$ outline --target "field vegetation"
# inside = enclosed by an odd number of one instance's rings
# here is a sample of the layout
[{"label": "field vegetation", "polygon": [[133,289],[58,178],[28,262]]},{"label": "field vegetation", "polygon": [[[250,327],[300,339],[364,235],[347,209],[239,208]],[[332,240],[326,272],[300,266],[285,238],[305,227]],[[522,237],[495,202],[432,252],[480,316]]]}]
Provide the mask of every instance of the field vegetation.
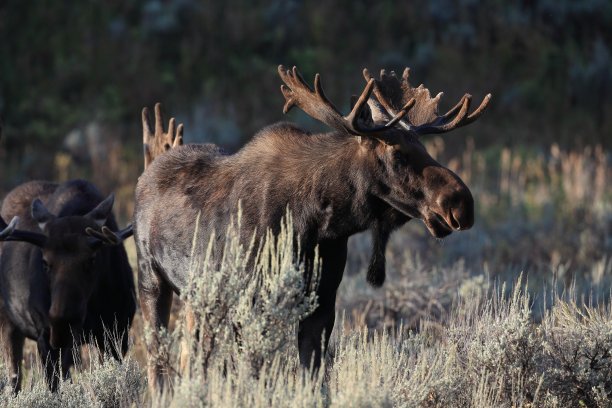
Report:
[{"label": "field vegetation", "polygon": [[[8,0],[0,4],[0,199],[19,183],[35,179],[66,180],[76,178],[90,179],[105,193],[116,192],[115,211],[122,226],[132,219],[135,182],[143,169],[139,111],[159,101],[185,126],[185,142],[213,142],[233,152],[265,125],[288,119],[315,131],[324,129],[298,112],[283,118],[277,64],[297,65],[308,79],[320,71],[329,97],[347,112],[349,96],[363,90],[362,68],[402,70],[409,65],[413,86],[423,82],[434,94],[444,90],[442,109],[468,91],[478,100],[488,92],[494,94],[490,108],[477,123],[446,137],[425,137],[428,151],[462,178],[475,196],[476,222],[472,229],[438,240],[431,237],[420,221],[413,221],[394,233],[386,251],[387,281],[380,290],[367,285],[365,276],[372,247],[369,233],[358,234],[349,241],[349,257],[337,301],[337,320],[325,368],[313,376],[298,367],[295,323],[317,303],[292,257],[290,218],[280,237],[269,237],[263,249],[241,246],[234,228],[228,231],[227,256],[219,269],[208,264],[209,253],[193,253],[191,289],[175,302],[168,332],[148,333],[138,310],[130,335],[131,347],[122,362],[104,357],[119,334],[111,335],[106,346],[81,348],[77,366],[55,395],[47,391],[33,342],[27,342],[23,365],[24,390],[13,396],[0,360],[0,406],[13,407],[210,406],[293,407],[380,406],[437,407],[612,407],[612,47],[612,1],[539,0],[530,2],[423,1],[248,1],[140,0],[125,2],[36,2]],[[146,337],[160,335],[170,389],[152,396],[146,384]],[[185,303],[195,314],[200,338],[185,329]],[[245,269],[245,257],[260,250],[254,275]],[[125,242],[135,271],[136,264],[133,240]]]},{"label": "field vegetation", "polygon": [[[351,239],[348,265],[339,295],[337,323],[325,369],[312,377],[299,367],[295,336],[296,321],[314,307],[316,300],[304,283],[301,266],[293,263],[290,218],[280,236],[270,236],[259,252],[255,275],[247,270],[245,260],[257,248],[241,245],[235,228],[229,230],[223,265],[217,270],[207,263],[211,253],[194,254],[192,287],[180,299],[194,310],[198,329],[207,336],[196,337],[185,329],[184,308],[176,307],[170,331],[157,334],[164,340],[160,355],[168,364],[167,379],[171,387],[160,395],[151,395],[146,384],[144,338],[150,335],[137,319],[130,335],[133,348],[121,362],[103,358],[95,348],[82,349],[79,366],[55,395],[48,392],[33,352],[24,361],[25,389],[15,397],[5,385],[1,395],[4,406],[257,406],[321,406],[516,407],[610,406],[612,399],[612,312],[610,304],[612,281],[612,229],[609,155],[600,147],[568,152],[555,145],[539,154],[509,149],[494,151],[472,149],[469,141],[461,156],[448,158],[441,138],[432,140],[429,149],[452,166],[471,187],[477,201],[477,222],[473,230],[456,234],[442,241],[431,238],[417,220],[395,233],[387,251],[387,281],[381,290],[368,287],[365,278],[370,247],[367,233]],[[181,347],[189,352],[186,367],[181,365]]]}]

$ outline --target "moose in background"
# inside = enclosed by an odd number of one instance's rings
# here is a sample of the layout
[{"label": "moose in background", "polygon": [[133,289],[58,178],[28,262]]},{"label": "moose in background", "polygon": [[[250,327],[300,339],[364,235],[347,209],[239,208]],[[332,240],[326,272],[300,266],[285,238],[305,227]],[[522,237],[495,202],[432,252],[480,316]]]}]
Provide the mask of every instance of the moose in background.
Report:
[{"label": "moose in background", "polygon": [[[26,182],[12,190],[3,200],[0,221],[0,338],[14,391],[20,390],[20,365],[25,337],[36,341],[38,352],[45,369],[45,376],[49,386],[54,392],[58,387],[60,373],[65,379],[73,362],[73,346],[92,341],[99,346],[105,346],[114,334],[120,337],[119,351],[111,344],[108,350],[118,359],[127,352],[129,330],[136,308],[135,290],[132,271],[122,242],[132,234],[131,226],[119,232],[112,211],[114,196],[103,197],[93,184],[82,180],[73,180],[61,184],[39,181]],[[4,220],[12,219],[8,226]]]},{"label": "moose in background", "polygon": [[[477,109],[470,113],[471,96],[467,94],[444,115],[437,114],[441,93],[434,97],[422,85],[416,88],[409,84],[409,69],[400,78],[383,70],[377,80],[364,70],[366,85],[347,116],[342,116],[324,93],[319,74],[315,75],[314,90],[309,87],[295,67],[291,71],[280,65],[281,90],[286,100],[285,113],[295,106],[333,129],[331,133],[312,134],[289,123],[280,123],[263,129],[237,153],[229,156],[212,144],[177,146],[149,162],[137,185],[134,224],[139,270],[139,295],[145,323],[154,329],[167,326],[173,294],[186,289],[192,249],[195,219],[199,219],[198,243],[204,246],[213,231],[225,231],[240,201],[242,208],[242,237],[251,237],[254,231],[279,231],[281,219],[289,208],[293,217],[294,232],[306,264],[311,266],[316,246],[322,262],[317,309],[300,323],[298,333],[299,359],[304,366],[319,366],[334,325],[336,292],[341,281],[346,261],[348,237],[369,229],[374,233],[374,249],[367,280],[378,287],[384,283],[384,249],[391,232],[412,219],[421,219],[432,235],[441,239],[453,232],[469,229],[474,224],[474,202],[469,189],[457,175],[433,159],[419,140],[422,135],[447,132],[475,121],[485,110],[492,96],[487,95]],[[149,385],[155,388],[162,385],[163,364],[154,360],[149,353]],[[217,235],[214,253],[220,258],[225,236]],[[156,344],[149,344],[148,349],[155,349]]]}]

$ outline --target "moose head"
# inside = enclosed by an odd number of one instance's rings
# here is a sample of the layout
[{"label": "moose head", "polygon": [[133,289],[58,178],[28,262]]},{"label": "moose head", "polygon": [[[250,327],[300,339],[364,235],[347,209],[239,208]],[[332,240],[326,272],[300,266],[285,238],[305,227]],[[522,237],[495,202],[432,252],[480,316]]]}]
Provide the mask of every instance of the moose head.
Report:
[{"label": "moose head", "polygon": [[387,239],[392,230],[412,218],[421,219],[431,234],[437,238],[442,238],[454,232],[471,228],[474,222],[474,201],[469,189],[457,175],[430,157],[419,137],[429,134],[444,133],[471,123],[480,117],[490,103],[491,95],[487,95],[477,109],[470,113],[471,95],[465,94],[457,104],[443,115],[438,115],[438,106],[442,93],[432,98],[430,92],[422,85],[415,88],[409,84],[410,69],[406,68],[400,80],[394,72],[382,70],[377,80],[364,68],[363,75],[367,83],[361,95],[352,99],[352,111],[344,117],[325,95],[319,74],[315,76],[313,91],[306,83],[296,68],[289,70],[279,65],[279,74],[285,85],[280,86],[285,99],[284,114],[296,105],[310,116],[343,133],[348,137],[356,137],[360,146],[356,160],[363,160],[368,166],[370,193],[389,207],[391,211],[385,211],[386,219],[378,217],[371,228],[374,234],[374,250],[368,272],[368,281],[378,287],[384,282],[384,251]]},{"label": "moose head", "polygon": [[40,248],[42,254],[40,267],[48,280],[50,303],[48,314],[51,347],[57,348],[69,346],[72,341],[72,332],[78,332],[84,323],[88,302],[102,268],[98,267],[96,260],[96,254],[103,246],[120,244],[132,234],[132,227],[113,233],[105,224],[111,213],[114,199],[112,194],[85,215],[59,217],[50,213],[38,198],[31,203],[31,216],[42,232],[38,232],[16,229],[20,217],[14,217],[8,226],[0,217],[0,241],[14,241],[27,242]]}]

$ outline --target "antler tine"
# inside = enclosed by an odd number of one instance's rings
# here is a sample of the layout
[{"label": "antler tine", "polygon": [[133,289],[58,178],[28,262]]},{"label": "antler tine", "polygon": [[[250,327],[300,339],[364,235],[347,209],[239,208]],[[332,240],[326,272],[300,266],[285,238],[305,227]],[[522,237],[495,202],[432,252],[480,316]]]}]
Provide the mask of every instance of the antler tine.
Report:
[{"label": "antler tine", "polygon": [[167,135],[171,136],[171,137],[175,138],[175,123],[176,121],[174,117],[170,118],[168,126]]},{"label": "antler tine", "polygon": [[410,109],[414,106],[416,102],[416,98],[411,98],[402,108],[390,121],[385,124],[385,127],[389,127],[400,121],[406,116]]},{"label": "antler tine", "polygon": [[[367,103],[372,93],[375,89],[375,79],[371,78],[368,82],[361,95],[355,104],[352,111],[347,117],[347,118],[355,128],[360,128],[358,120],[361,111]],[[384,125],[371,128],[361,128],[360,130],[364,133],[370,133],[379,132],[390,128],[403,119],[408,112],[415,104],[416,100],[412,97],[397,113],[393,112],[394,116],[386,123]],[[394,71],[390,75],[395,76]]]},{"label": "antler tine", "polygon": [[[388,114],[396,116],[399,114],[391,105],[387,99],[385,98],[380,89],[375,78],[370,74],[367,68],[364,68],[362,72],[364,77],[367,82],[374,81],[375,85],[373,92],[377,100],[382,106]],[[387,77],[387,72],[385,69],[381,69],[380,74],[381,79]],[[392,76],[395,76],[394,72]]]},{"label": "antler tine", "polygon": [[89,236],[96,239],[96,240],[106,242],[107,238],[106,237],[102,232],[90,227],[85,228],[85,233]]},{"label": "antler tine", "polygon": [[104,226],[102,228],[102,233],[118,244],[133,235],[133,228],[132,223],[125,228],[121,230],[115,232],[111,231],[108,227]]},{"label": "antler tine", "polygon": [[16,227],[19,218],[16,215],[7,226],[4,220],[0,216],[0,241],[2,241],[9,237],[14,231]]},{"label": "antler tine", "polygon": [[[457,105],[450,110],[445,114],[439,117],[437,121],[439,124],[432,125],[430,124],[414,127],[413,130],[419,134],[443,133],[469,124],[473,122],[481,116],[487,108],[492,96],[491,94],[487,94],[477,109],[468,115],[468,112],[471,101],[471,95],[465,94]],[[456,114],[451,121],[447,121]]]},{"label": "antler tine", "polygon": [[[455,106],[448,110],[445,114],[441,116],[441,119],[446,120],[451,117],[457,114],[457,113],[462,107],[464,103],[464,99],[466,95],[464,95]],[[437,96],[441,96],[442,92]]]},{"label": "antler tine", "polygon": [[100,243],[108,245],[119,245],[126,239],[133,235],[133,228],[131,224],[129,226],[122,230],[114,232],[106,226],[102,226],[100,231],[99,231],[88,226],[85,230],[86,234],[95,239],[90,243],[93,245]]},{"label": "antler tine", "polygon": [[343,118],[334,105],[329,100],[324,93],[319,75],[315,75],[315,91],[313,91],[303,78],[295,65],[291,70],[287,70],[283,65],[279,65],[278,71],[281,78],[286,85],[281,85],[281,90],[286,100],[283,110],[286,114],[293,106],[297,106],[310,116],[336,129],[345,129],[343,122]]},{"label": "antler tine", "polygon": [[[376,82],[374,78],[370,78],[367,83],[362,94],[355,104],[352,111],[347,118],[351,118],[351,115],[355,115],[352,118],[352,122],[355,126],[359,126],[358,119],[362,109],[364,108],[370,98],[371,94],[376,91]],[[361,132],[368,134],[380,132],[391,128],[402,119],[415,104],[416,100],[412,98],[397,112],[392,113],[394,116],[387,122],[383,125],[371,128],[361,128]],[[395,77],[395,74],[392,70],[391,76]],[[382,70],[380,75],[383,75]],[[386,75],[386,70],[383,74]]]},{"label": "antler tine", "polygon": [[[435,122],[437,124],[426,124],[419,126],[415,126],[411,129],[418,134],[431,134],[447,132],[461,125],[461,121],[464,120],[467,114],[471,100],[471,96],[467,94],[461,99],[459,112],[458,112],[451,121],[443,116]],[[451,109],[455,111],[455,108]]]},{"label": "antler tine", "polygon": [[109,244],[113,245],[117,245],[122,242],[121,238],[114,232],[107,227],[106,226],[102,226],[101,230],[106,242]]},{"label": "antler tine", "polygon": [[[324,102],[325,103],[331,106],[337,112],[338,112],[334,104],[329,100],[324,91],[322,85],[319,72],[315,75],[314,84],[315,92]],[[299,72],[298,72],[296,67],[292,68],[297,74],[299,77],[301,82],[306,86],[308,86]]]},{"label": "antler tine", "polygon": [[408,82],[408,81],[410,74],[410,69],[409,67],[405,67],[405,68],[402,75],[402,80]]},{"label": "antler tine", "polygon": [[483,100],[477,109],[475,110],[469,115],[467,117],[464,121],[462,125],[466,125],[473,122],[481,116],[487,108],[489,104],[492,97],[492,93],[488,93],[483,99]]},{"label": "antler tine", "polygon": [[[362,93],[356,102],[348,116],[346,117],[351,126],[356,129],[360,128],[358,121],[360,115],[364,107],[371,95],[373,90],[374,84],[374,80],[370,80],[367,84]],[[315,83],[316,85],[316,78]]]},{"label": "antler tine", "polygon": [[163,119],[161,103],[156,103],[154,108],[155,114],[155,128],[154,133],[150,128],[149,111],[147,107],[143,108],[142,113],[143,139],[145,170],[155,158],[171,148],[178,146],[183,144],[183,124],[179,124],[177,128],[175,118],[170,118],[167,132],[164,132],[163,125]]},{"label": "antler tine", "polygon": [[161,110],[161,104],[162,103],[158,102],[154,105],[155,119],[155,137],[159,137],[163,136],[163,116]]},{"label": "antler tine", "polygon": [[7,226],[5,222],[0,216],[0,241],[18,241],[27,242],[40,247],[44,246],[47,239],[45,235],[40,233],[16,229],[19,219],[16,215]]},{"label": "antler tine", "polygon": [[176,136],[173,143],[173,147],[176,147],[183,144],[183,128],[184,128],[182,123],[180,123],[177,128],[176,135]]},{"label": "antler tine", "polygon": [[[465,94],[461,99],[458,105],[454,107],[446,114],[441,116],[439,120],[440,124],[433,127],[439,128],[440,132],[445,132],[453,129],[461,125],[461,122],[466,118],[471,102],[471,95]],[[423,125],[423,127],[415,127],[416,131],[420,133],[422,130],[428,129],[428,125]],[[455,111],[458,110],[458,112],[451,121],[452,116],[451,112]],[[457,106],[461,106],[458,109]]]},{"label": "antler tine", "polygon": [[315,75],[314,84],[314,90],[307,84],[295,66],[289,71],[282,64],[278,68],[279,75],[285,84],[280,87],[286,101],[282,112],[287,113],[293,106],[297,106],[310,116],[324,123],[333,128],[359,136],[364,135],[369,135],[387,130],[404,117],[409,109],[413,106],[413,102],[406,104],[396,116],[382,126],[370,127],[364,126],[360,119],[374,88],[374,80],[368,82],[350,113],[346,116],[342,116],[335,106],[327,97],[324,91],[319,73]]}]

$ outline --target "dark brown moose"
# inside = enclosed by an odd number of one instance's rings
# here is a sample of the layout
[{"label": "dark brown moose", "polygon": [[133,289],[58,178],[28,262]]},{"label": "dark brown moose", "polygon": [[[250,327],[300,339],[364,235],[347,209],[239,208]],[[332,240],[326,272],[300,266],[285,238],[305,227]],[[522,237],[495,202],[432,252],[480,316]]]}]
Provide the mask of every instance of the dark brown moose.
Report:
[{"label": "dark brown moose", "polygon": [[[413,218],[421,219],[432,235],[442,238],[454,231],[469,229],[474,223],[474,203],[470,191],[458,176],[434,160],[419,140],[420,135],[446,132],[475,121],[485,110],[490,100],[489,94],[475,111],[468,113],[472,97],[466,94],[457,105],[441,116],[437,113],[440,94],[433,98],[424,86],[413,88],[408,81],[408,68],[401,77],[383,71],[377,80],[364,70],[367,85],[347,116],[342,116],[324,94],[319,75],[315,77],[314,90],[309,87],[295,68],[288,70],[280,65],[279,73],[284,85],[280,88],[286,100],[284,113],[295,106],[333,129],[330,133],[312,134],[288,123],[281,123],[265,128],[237,153],[228,156],[214,145],[185,145],[171,149],[154,160],[141,176],[137,185],[134,230],[139,262],[139,294],[145,322],[154,328],[166,327],[173,293],[180,293],[186,287],[195,222],[200,212],[199,239],[204,243],[213,231],[223,231],[241,202],[243,238],[254,231],[279,230],[281,219],[288,207],[292,213],[295,234],[308,266],[318,246],[322,263],[317,309],[300,323],[298,337],[300,360],[304,366],[318,366],[334,325],[336,291],[342,278],[346,260],[348,238],[359,231],[372,230],[376,238],[368,279],[375,286],[384,282],[384,247],[391,232]],[[150,357],[148,372],[150,386],[161,386],[162,365]],[[225,236],[218,233],[216,244],[220,249]]]},{"label": "dark brown moose", "polygon": [[[20,385],[20,365],[25,337],[36,341],[39,354],[45,368],[46,379],[52,391],[57,388],[60,374],[65,378],[73,361],[72,346],[93,341],[101,347],[109,344],[108,350],[116,359],[127,351],[128,341],[127,335],[136,307],[133,276],[122,241],[132,234],[131,226],[119,232],[112,212],[113,194],[105,199],[91,183],[79,179],[60,184],[38,181],[28,182],[13,189],[3,200],[0,221],[0,340],[9,370],[13,389],[18,392]],[[120,344],[107,343],[118,339]],[[109,340],[109,334],[117,337]],[[10,220],[9,225],[3,220]]]}]

